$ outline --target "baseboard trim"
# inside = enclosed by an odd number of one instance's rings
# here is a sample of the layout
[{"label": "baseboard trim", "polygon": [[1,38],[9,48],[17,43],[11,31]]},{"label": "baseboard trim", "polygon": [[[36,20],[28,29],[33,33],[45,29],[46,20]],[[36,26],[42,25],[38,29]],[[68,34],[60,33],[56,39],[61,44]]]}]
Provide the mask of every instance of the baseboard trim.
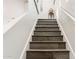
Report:
[{"label": "baseboard trim", "polygon": [[75,53],[72,48],[70,43],[69,42],[69,41],[66,34],[65,33],[63,28],[60,23],[58,19],[57,20],[57,21],[59,25],[60,29],[63,34],[65,38],[67,43],[68,43],[70,49],[74,57],[75,57]]},{"label": "baseboard trim", "polygon": [[26,51],[26,49],[30,41],[32,35],[35,28],[36,22],[37,24],[37,19],[36,19],[33,25],[32,30],[31,30],[27,40],[23,50],[22,51],[22,52],[19,59],[22,59],[24,54]]}]

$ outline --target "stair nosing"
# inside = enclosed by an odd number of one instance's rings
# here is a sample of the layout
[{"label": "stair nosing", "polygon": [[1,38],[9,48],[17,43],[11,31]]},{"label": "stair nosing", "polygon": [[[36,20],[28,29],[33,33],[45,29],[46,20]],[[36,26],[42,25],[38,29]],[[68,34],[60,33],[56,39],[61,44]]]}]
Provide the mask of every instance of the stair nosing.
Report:
[{"label": "stair nosing", "polygon": [[33,32],[62,32],[60,30],[58,31],[36,31],[36,30]]},{"label": "stair nosing", "polygon": [[43,30],[34,30],[34,32],[62,32],[59,30],[45,30],[47,31]]},{"label": "stair nosing", "polygon": [[39,20],[36,22],[52,22],[50,21],[54,22],[58,22],[55,20]]},{"label": "stair nosing", "polygon": [[47,52],[45,51],[52,52],[50,51],[54,52],[58,52],[56,51],[61,52],[61,51],[64,52],[62,51],[67,52],[71,52],[69,50],[65,49],[30,49],[26,51],[29,52],[33,51],[38,52]]},{"label": "stair nosing", "polygon": [[56,21],[57,23],[57,20],[37,20],[40,21],[50,21],[48,22],[53,21],[51,22]]},{"label": "stair nosing", "polygon": [[[48,20],[46,19],[37,19],[40,20]],[[55,19],[48,19],[51,20],[57,20]]]},{"label": "stair nosing", "polygon": [[58,27],[40,27],[36,26],[35,28],[60,28]]},{"label": "stair nosing", "polygon": [[35,24],[38,25],[59,25],[57,24]]},{"label": "stair nosing", "polygon": [[64,41],[32,41],[29,43],[67,43]]},{"label": "stair nosing", "polygon": [[31,37],[63,37],[63,35],[57,36],[40,36],[34,35]]},{"label": "stair nosing", "polygon": [[58,21],[55,19],[38,19],[38,21],[47,21],[45,20],[52,21]]},{"label": "stair nosing", "polygon": [[59,25],[57,24],[35,24],[38,25]]}]

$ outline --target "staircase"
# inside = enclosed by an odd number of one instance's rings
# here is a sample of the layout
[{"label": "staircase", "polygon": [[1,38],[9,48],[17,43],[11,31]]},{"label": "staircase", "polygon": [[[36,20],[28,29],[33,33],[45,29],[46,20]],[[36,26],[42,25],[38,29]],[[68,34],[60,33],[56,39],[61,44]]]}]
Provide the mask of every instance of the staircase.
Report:
[{"label": "staircase", "polygon": [[34,34],[32,37],[32,42],[30,42],[30,48],[27,52],[26,50],[27,58],[28,59],[69,59],[69,52],[66,48],[66,42],[63,41],[63,36],[61,35],[61,31],[59,29],[56,19],[38,19],[35,29]]}]

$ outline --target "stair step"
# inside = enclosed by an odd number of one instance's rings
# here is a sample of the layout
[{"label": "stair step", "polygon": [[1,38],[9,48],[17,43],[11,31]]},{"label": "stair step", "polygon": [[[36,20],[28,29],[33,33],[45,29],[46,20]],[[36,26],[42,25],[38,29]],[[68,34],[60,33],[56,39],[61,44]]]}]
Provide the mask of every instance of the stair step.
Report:
[{"label": "stair step", "polygon": [[40,31],[59,31],[59,27],[48,27],[50,28],[46,27],[36,27],[35,30]]},{"label": "stair step", "polygon": [[54,31],[52,32],[61,31],[59,29],[55,30],[54,28],[53,30],[51,29],[47,30],[49,29],[43,30],[45,29],[39,30],[41,29],[35,29],[35,31],[41,32],[39,31],[46,32],[50,32]]},{"label": "stair step", "polygon": [[33,41],[31,42],[30,43],[30,49],[65,49],[66,47],[66,43],[62,41]]},{"label": "stair step", "polygon": [[66,49],[66,42],[63,41],[63,35],[61,35],[61,32],[58,26],[56,19],[38,19],[35,29],[34,34],[32,37],[32,41],[30,43],[30,49],[26,51],[26,59],[70,59],[69,56],[70,53],[69,52],[71,51],[67,50]]},{"label": "stair step", "polygon": [[38,21],[37,24],[57,24],[57,21]]},{"label": "stair step", "polygon": [[32,36],[32,41],[63,41],[63,36],[62,35],[60,36]]},{"label": "stair step", "polygon": [[39,28],[40,27],[49,27],[47,28],[54,27],[58,27],[58,25],[37,25],[35,26]]},{"label": "stair step", "polygon": [[32,50],[28,50],[27,53],[27,59],[69,59],[69,51],[68,50],[58,49],[50,49],[52,50],[48,49],[47,50],[43,49],[30,49]]},{"label": "stair step", "polygon": [[29,52],[52,52],[50,51],[54,52],[58,52],[56,51],[61,52],[69,52],[69,50],[65,49],[30,49],[26,51]]},{"label": "stair step", "polygon": [[44,21],[49,20],[49,21],[52,20],[57,20],[55,19],[37,19],[40,20],[46,20]]},{"label": "stair step", "polygon": [[58,22],[55,20],[39,20],[36,22],[43,21],[49,21],[47,22],[52,21],[53,22],[54,21]]},{"label": "stair step", "polygon": [[38,24],[38,23],[35,25],[59,25],[57,24]]},{"label": "stair step", "polygon": [[34,35],[39,36],[57,36],[61,35],[61,31],[34,31]]}]

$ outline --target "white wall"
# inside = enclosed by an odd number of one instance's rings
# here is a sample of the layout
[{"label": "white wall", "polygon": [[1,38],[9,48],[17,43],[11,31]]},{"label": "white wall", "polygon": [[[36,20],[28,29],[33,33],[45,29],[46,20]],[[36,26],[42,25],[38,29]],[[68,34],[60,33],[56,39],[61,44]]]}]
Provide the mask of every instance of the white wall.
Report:
[{"label": "white wall", "polygon": [[3,6],[4,16],[3,14],[4,21],[4,25],[5,25],[15,19],[19,17],[28,10],[27,6],[27,2],[26,1],[28,0],[24,1],[26,0],[3,0]]},{"label": "white wall", "polygon": [[[13,24],[9,23],[9,27],[11,25],[13,26],[11,27],[5,32],[4,33],[3,37],[4,35],[3,43],[4,41],[3,45],[3,49],[4,53],[3,51],[4,55],[4,59],[19,59],[26,54],[23,53],[27,51],[25,50],[29,49],[25,47],[27,47],[26,42],[28,41],[27,45],[29,43],[28,38],[30,34],[33,30],[32,30],[35,23],[37,19],[38,15],[35,8],[33,1],[34,0],[29,0],[28,8],[29,6],[28,10],[29,8],[28,12],[27,12],[24,14],[19,13],[23,16],[19,19],[19,16],[18,19],[20,20],[15,19],[18,21],[12,21]],[[7,29],[8,25],[7,27],[4,29]],[[13,23],[14,22],[16,23]]]},{"label": "white wall", "polygon": [[70,59],[74,59],[75,49],[75,24],[73,20],[67,15],[62,11],[60,11],[60,14],[62,14],[58,17],[62,17],[58,20],[60,22],[60,26],[61,25],[64,32],[65,33],[62,33],[64,37],[64,41],[65,39],[67,46],[67,48],[70,52],[70,56],[71,54]]},{"label": "white wall", "polygon": [[70,12],[68,13],[74,17],[75,17],[75,0],[61,0],[61,4],[63,5],[60,6],[67,10],[67,12]]},{"label": "white wall", "polygon": [[75,15],[75,6],[74,8],[75,4],[74,0],[61,0],[60,3],[61,1],[58,15],[59,19],[57,20],[59,21],[60,27],[62,30],[62,34],[64,35],[64,39],[67,43],[67,49],[71,50],[70,51],[70,59],[75,59],[75,17],[74,19]]},{"label": "white wall", "polygon": [[[48,13],[50,8],[51,8],[56,12],[58,4],[58,0],[56,0],[56,4],[54,6],[53,1],[55,0],[42,0],[43,3],[42,4],[43,10],[40,15],[39,18],[48,19]],[[55,16],[55,18],[56,18],[56,17]]]}]

